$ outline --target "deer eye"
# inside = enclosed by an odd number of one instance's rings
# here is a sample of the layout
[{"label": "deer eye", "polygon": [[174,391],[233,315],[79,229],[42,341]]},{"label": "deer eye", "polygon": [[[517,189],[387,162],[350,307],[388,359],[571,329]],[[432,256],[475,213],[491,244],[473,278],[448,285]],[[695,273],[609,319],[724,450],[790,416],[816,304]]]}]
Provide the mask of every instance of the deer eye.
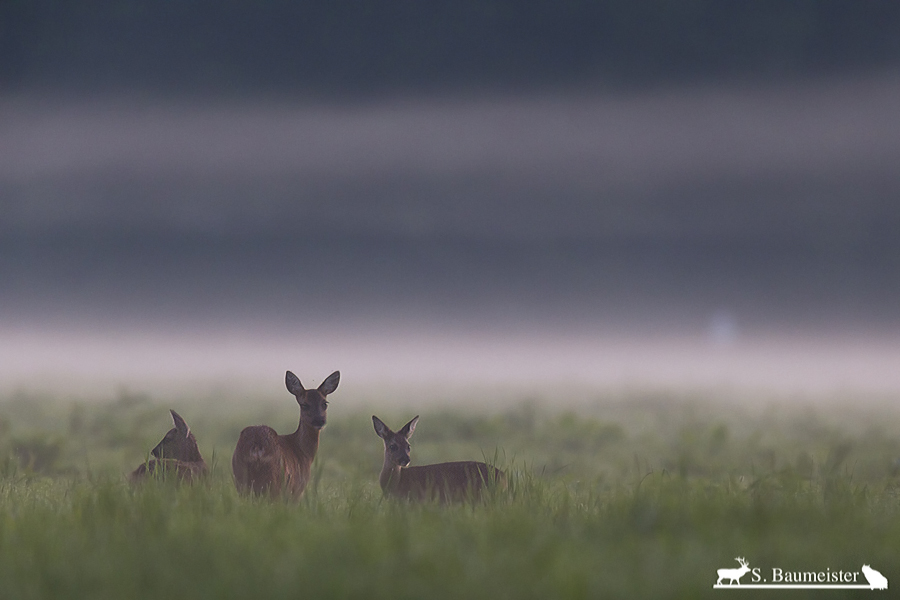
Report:
[{"label": "deer eye", "polygon": [[310,405],[307,403],[305,402],[300,404],[301,408],[305,410],[310,408]]},{"label": "deer eye", "polygon": [[396,451],[398,448],[397,444],[391,444],[389,447],[390,450],[392,451]]}]

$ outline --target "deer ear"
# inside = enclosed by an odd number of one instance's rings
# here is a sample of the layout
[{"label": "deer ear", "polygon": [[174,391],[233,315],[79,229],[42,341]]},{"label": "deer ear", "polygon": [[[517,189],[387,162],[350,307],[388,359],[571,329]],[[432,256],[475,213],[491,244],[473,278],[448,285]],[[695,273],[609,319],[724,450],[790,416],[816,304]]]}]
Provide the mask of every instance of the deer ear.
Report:
[{"label": "deer ear", "polygon": [[407,439],[412,436],[416,426],[419,416],[416,416],[401,429],[398,433]]},{"label": "deer ear", "polygon": [[372,415],[372,419],[375,431],[378,436],[382,438],[386,438],[391,432],[389,428],[376,416]]},{"label": "deer ear", "polygon": [[188,437],[190,433],[190,429],[184,420],[179,414],[170,408],[170,412],[172,416],[175,427],[178,432],[185,437]]},{"label": "deer ear", "polygon": [[318,388],[318,391],[323,395],[328,395],[334,392],[338,386],[340,379],[340,371],[335,371],[323,381]]},{"label": "deer ear", "polygon": [[286,387],[289,392],[295,396],[298,396],[305,392],[305,389],[301,383],[297,376],[290,371],[287,371],[285,378]]}]

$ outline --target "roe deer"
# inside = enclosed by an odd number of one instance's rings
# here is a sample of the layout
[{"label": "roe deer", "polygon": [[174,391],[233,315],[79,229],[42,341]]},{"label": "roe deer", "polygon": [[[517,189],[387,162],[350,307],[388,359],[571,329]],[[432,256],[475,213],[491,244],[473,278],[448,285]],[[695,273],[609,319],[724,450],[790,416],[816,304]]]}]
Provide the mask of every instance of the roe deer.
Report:
[{"label": "roe deer", "polygon": [[133,482],[138,482],[153,474],[158,472],[174,474],[179,481],[191,482],[208,474],[208,468],[200,453],[196,440],[188,425],[178,413],[170,409],[175,427],[169,430],[164,437],[150,452],[156,458],[142,464],[129,476]]},{"label": "roe deer", "polygon": [[724,579],[729,579],[729,585],[736,583],[740,586],[740,579],[751,570],[746,559],[739,557],[735,559],[741,564],[741,568],[721,569],[717,570],[718,579],[716,585],[720,585]]},{"label": "roe deer", "polygon": [[415,417],[396,433],[389,428],[377,417],[372,418],[376,434],[383,439],[385,451],[383,467],[379,478],[379,482],[385,496],[391,496],[412,500],[438,500],[442,503],[453,501],[475,500],[480,499],[484,488],[488,485],[494,484],[505,488],[506,476],[504,472],[482,462],[469,461],[444,463],[409,467],[410,459],[410,448],[409,439],[414,431],[419,417]]},{"label": "roe deer", "polygon": [[286,371],[285,381],[288,391],[294,395],[300,407],[300,421],[296,432],[286,435],[279,435],[271,427],[264,425],[247,427],[241,433],[234,452],[232,463],[235,484],[239,493],[272,494],[285,493],[297,499],[303,494],[310,477],[311,465],[317,452],[320,431],[326,424],[327,396],[337,389],[341,374],[337,370],[326,378],[317,389],[306,390],[298,378],[290,371]]}]

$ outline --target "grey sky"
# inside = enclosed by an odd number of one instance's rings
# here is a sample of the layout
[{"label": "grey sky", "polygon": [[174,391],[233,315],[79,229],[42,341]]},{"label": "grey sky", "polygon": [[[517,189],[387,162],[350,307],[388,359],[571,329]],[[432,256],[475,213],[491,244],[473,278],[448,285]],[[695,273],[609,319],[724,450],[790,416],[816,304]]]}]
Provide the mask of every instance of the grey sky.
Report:
[{"label": "grey sky", "polygon": [[333,105],[272,102],[174,104],[124,99],[66,104],[9,97],[0,106],[0,224],[35,233],[65,228],[155,228],[217,232],[277,230],[289,223],[313,222],[339,231],[414,234],[441,233],[525,238],[537,236],[807,236],[856,235],[873,224],[898,221],[894,199],[900,190],[900,76],[886,75],[760,86],[686,87],[620,94],[582,93],[523,96],[407,98]]}]

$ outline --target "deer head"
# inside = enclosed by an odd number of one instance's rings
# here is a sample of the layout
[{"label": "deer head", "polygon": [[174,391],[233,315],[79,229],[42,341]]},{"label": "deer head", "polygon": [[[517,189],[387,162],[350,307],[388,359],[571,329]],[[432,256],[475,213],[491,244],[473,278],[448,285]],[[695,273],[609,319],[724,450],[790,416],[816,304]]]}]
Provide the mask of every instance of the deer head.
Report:
[{"label": "deer head", "polygon": [[336,390],[340,380],[340,372],[336,371],[326,378],[318,388],[311,390],[305,389],[298,378],[291,371],[287,371],[285,380],[288,391],[295,396],[301,410],[301,423],[306,424],[317,430],[323,428],[326,423],[326,411],[328,403],[325,397]]},{"label": "deer head", "polygon": [[197,462],[202,460],[196,440],[183,418],[170,408],[175,427],[169,430],[161,441],[151,450],[151,454],[158,459],[174,459],[189,462]]},{"label": "deer head", "polygon": [[377,435],[383,439],[385,447],[385,463],[402,467],[408,466],[410,462],[410,451],[411,447],[408,441],[415,429],[419,416],[415,417],[396,433],[391,430],[377,417],[373,415],[372,418],[374,427]]}]

